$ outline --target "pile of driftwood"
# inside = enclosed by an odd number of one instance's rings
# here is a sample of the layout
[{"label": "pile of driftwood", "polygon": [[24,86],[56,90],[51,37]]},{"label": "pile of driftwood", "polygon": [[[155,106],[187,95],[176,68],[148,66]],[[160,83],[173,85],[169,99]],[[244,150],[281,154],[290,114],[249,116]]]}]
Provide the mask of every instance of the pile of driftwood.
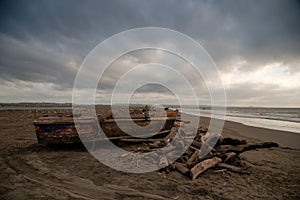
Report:
[{"label": "pile of driftwood", "polygon": [[[165,174],[172,170],[176,170],[192,179],[196,178],[208,169],[216,167],[222,171],[242,172],[243,169],[240,165],[241,161],[240,157],[240,153],[247,151],[256,149],[261,148],[265,148],[278,147],[277,143],[268,142],[262,143],[253,144],[249,144],[244,140],[240,140],[236,139],[219,137],[216,144],[213,147],[209,146],[209,141],[207,141],[207,129],[203,128],[199,128],[196,136],[183,154],[173,163],[169,163],[168,160],[176,150],[177,147],[171,146],[169,150],[165,150],[162,152],[160,154],[159,166],[163,168],[159,172]],[[163,141],[157,141],[151,144],[150,143],[150,148],[158,148],[164,145],[172,140],[172,135],[178,134],[178,127],[172,129],[170,136]],[[210,152],[206,155],[202,157],[200,156],[203,145],[206,145],[206,148],[210,148]],[[184,139],[180,138],[175,144],[184,146]]]}]

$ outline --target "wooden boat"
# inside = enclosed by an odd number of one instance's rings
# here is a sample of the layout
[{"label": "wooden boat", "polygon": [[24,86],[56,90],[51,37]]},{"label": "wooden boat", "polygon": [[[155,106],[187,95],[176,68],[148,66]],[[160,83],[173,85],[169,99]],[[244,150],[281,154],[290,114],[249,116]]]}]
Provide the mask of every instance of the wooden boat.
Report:
[{"label": "wooden boat", "polygon": [[[133,138],[132,135],[136,135],[137,134],[141,137],[145,137],[150,136],[148,137],[155,135],[154,137],[159,137],[160,134],[166,135],[166,133],[169,133],[174,124],[176,118],[172,117],[160,117],[158,118],[150,118],[144,119],[140,118],[132,119],[107,119],[100,123],[101,128],[108,138],[113,139]],[[144,127],[146,128],[142,131],[136,134],[136,124],[140,127]],[[122,129],[118,126],[125,127],[126,129],[126,134]],[[157,132],[157,127],[163,127],[158,131]],[[151,127],[147,127],[150,123],[151,121]]]},{"label": "wooden boat", "polygon": [[[46,144],[51,143],[74,143],[81,142],[80,138],[78,134],[72,117],[41,117],[33,122],[34,125],[38,143],[42,143]],[[85,118],[87,119],[83,118],[78,120],[78,123],[81,130],[79,132],[89,134],[93,134],[97,133],[97,127],[94,119]]]},{"label": "wooden boat", "polygon": [[[134,136],[126,134],[136,132],[136,125],[143,126],[147,126],[150,122],[152,123],[163,124],[162,129],[158,131],[154,129],[149,129],[149,133],[142,133],[142,137],[149,135],[153,137],[163,137],[168,134],[173,126],[175,121],[174,117],[157,118],[153,118],[123,119],[111,119],[97,120],[89,118],[77,118],[76,121],[77,128],[81,130],[77,130],[75,126],[73,117],[43,117],[34,121],[35,130],[38,142],[39,143],[49,144],[50,143],[76,143],[81,142],[82,137],[86,140],[94,140],[96,135],[103,134],[103,131],[109,139],[120,139],[135,138]],[[118,123],[122,127],[126,126],[127,133],[119,128]],[[98,128],[100,123],[101,129]],[[79,137],[78,132],[80,133],[80,137]]]}]

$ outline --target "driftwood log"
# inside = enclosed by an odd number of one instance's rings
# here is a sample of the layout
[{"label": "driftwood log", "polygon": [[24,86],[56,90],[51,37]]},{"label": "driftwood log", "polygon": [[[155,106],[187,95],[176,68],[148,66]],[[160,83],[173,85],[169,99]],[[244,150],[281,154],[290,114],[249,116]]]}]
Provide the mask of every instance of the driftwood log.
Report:
[{"label": "driftwood log", "polygon": [[222,145],[216,148],[216,151],[224,153],[229,152],[242,153],[242,152],[256,149],[261,148],[269,148],[276,147],[280,146],[276,143],[270,142],[266,142],[264,143],[253,144],[237,145]]},{"label": "driftwood log", "polygon": [[214,167],[222,161],[222,159],[217,157],[213,157],[215,158],[208,159],[201,162],[195,165],[190,171],[190,178],[193,179],[197,178],[199,175],[208,169]]},{"label": "driftwood log", "polygon": [[[143,144],[147,143],[146,147],[138,149],[140,151],[156,151],[155,154],[158,159],[158,165],[165,174],[166,174],[175,169],[184,175],[192,179],[196,178],[206,171],[211,168],[217,167],[218,171],[223,172],[228,171],[236,173],[246,173],[244,167],[241,167],[241,161],[240,154],[246,151],[254,150],[260,148],[267,148],[278,147],[278,143],[269,142],[253,144],[248,144],[247,141],[230,138],[226,138],[220,137],[215,145],[209,143],[209,135],[205,135],[207,128],[199,128],[196,135],[194,138],[189,137],[185,132],[177,127],[173,127],[169,135],[163,139],[126,139],[121,141],[125,142],[134,143],[142,142]],[[202,155],[201,151],[209,150],[208,155]],[[178,157],[179,154],[183,154],[179,158]],[[173,164],[170,162],[176,160]],[[190,142],[186,142],[188,138]]]},{"label": "driftwood log", "polygon": [[[220,167],[222,172],[227,171],[238,173],[244,173],[245,168],[239,166],[241,161],[240,154],[244,152],[260,148],[267,148],[278,147],[278,143],[269,142],[253,144],[247,144],[247,141],[230,138],[223,138],[219,139],[214,147],[204,142],[204,137],[207,129],[202,128],[197,130],[197,134],[188,148],[186,148],[184,140],[185,139],[182,135],[173,142],[174,146],[166,149],[168,151],[164,151],[163,160],[160,159],[159,164],[161,166],[166,166],[166,159],[178,155],[178,152],[176,154],[176,149],[178,150],[178,147],[186,149],[184,153],[174,162],[172,166],[183,175],[187,176],[192,179],[196,178],[208,169],[216,167],[220,169]],[[212,150],[204,157],[200,157],[201,153],[201,148],[205,144],[204,148],[208,148]],[[172,130],[172,136],[168,138],[171,140],[175,137],[176,131],[178,135],[178,128]]]},{"label": "driftwood log", "polygon": [[186,174],[190,171],[184,164],[177,162],[175,162],[174,165],[176,169],[180,172],[185,175]]},{"label": "driftwood log", "polygon": [[199,157],[199,150],[195,150],[191,157],[186,161],[186,165],[191,165],[196,158]]},{"label": "driftwood log", "polygon": [[235,172],[241,172],[242,170],[242,168],[240,167],[235,166],[224,163],[218,163],[217,166],[221,168],[224,168],[230,171]]},{"label": "driftwood log", "polygon": [[221,156],[221,158],[223,161],[225,163],[236,156],[237,156],[237,153],[233,152],[227,152],[229,153],[225,153],[225,154]]}]

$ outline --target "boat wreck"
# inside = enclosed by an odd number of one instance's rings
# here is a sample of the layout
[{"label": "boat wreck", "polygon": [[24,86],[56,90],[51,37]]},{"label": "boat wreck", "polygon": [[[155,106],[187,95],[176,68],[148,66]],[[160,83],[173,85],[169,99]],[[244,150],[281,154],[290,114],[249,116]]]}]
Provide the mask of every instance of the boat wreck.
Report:
[{"label": "boat wreck", "polygon": [[[123,139],[136,138],[135,136],[146,138],[153,138],[164,137],[170,133],[171,129],[174,125],[176,119],[173,115],[170,117],[158,117],[154,118],[146,117],[142,118],[124,119],[110,119],[76,118],[76,126],[73,117],[42,117],[34,121],[35,130],[38,142],[42,144],[57,143],[77,143],[81,142],[81,138],[89,138],[86,140],[93,140],[96,138],[100,139],[107,138],[111,140],[116,139]],[[145,128],[146,131],[143,131],[137,134],[137,127],[147,127],[151,123],[153,128]],[[106,137],[100,137],[98,136],[105,133]],[[125,127],[126,131],[121,128],[119,127]],[[157,127],[161,127],[158,131]]]}]

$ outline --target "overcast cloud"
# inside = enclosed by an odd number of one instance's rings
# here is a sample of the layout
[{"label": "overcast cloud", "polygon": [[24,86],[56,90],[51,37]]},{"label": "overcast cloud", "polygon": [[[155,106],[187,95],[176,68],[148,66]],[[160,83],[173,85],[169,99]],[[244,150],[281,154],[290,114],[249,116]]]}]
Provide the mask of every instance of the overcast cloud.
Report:
[{"label": "overcast cloud", "polygon": [[[131,1],[69,1],[65,0],[43,1],[23,0],[25,1],[1,1],[0,36],[0,102],[48,101],[53,102],[71,102],[74,79],[82,61],[87,55],[98,43],[115,34],[132,28],[152,26],[173,29],[181,32],[191,37],[200,43],[208,52],[220,70],[226,91],[228,105],[245,106],[273,106],[300,107],[300,2],[287,0],[227,1],[144,1],[139,0]],[[158,56],[155,51],[147,54],[142,52],[128,55],[121,58],[114,64],[120,68],[112,67],[105,75],[100,83],[98,95],[100,102],[107,103],[106,94],[114,85],[122,70],[126,70],[126,65],[147,63],[147,55],[153,57]],[[163,103],[170,102],[173,96],[171,92],[158,86],[152,85],[154,87],[146,86],[137,91],[136,95],[141,102],[150,99]],[[206,87],[202,80],[194,80],[192,84],[200,90]],[[167,53],[158,59],[172,60]],[[204,93],[201,104],[210,103],[203,99],[208,94]],[[176,80],[172,80],[174,85],[180,86]]]}]

